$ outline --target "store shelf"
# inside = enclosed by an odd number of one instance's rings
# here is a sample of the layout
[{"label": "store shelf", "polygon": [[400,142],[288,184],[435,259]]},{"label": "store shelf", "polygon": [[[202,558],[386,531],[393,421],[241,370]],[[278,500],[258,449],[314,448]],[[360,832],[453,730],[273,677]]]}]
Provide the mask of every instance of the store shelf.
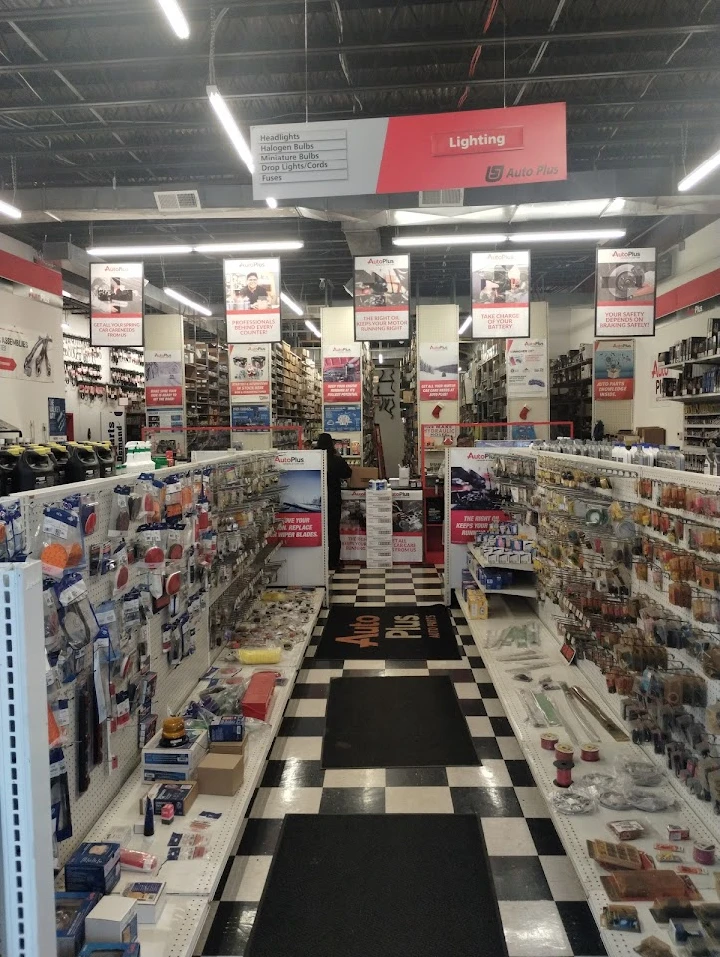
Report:
[{"label": "store shelf", "polygon": [[703,393],[691,395],[673,396],[661,396],[662,399],[666,399],[669,401],[694,402],[711,401],[720,401],[720,392],[714,392],[710,393]]},{"label": "store shelf", "polygon": [[682,370],[687,364],[720,364],[720,354],[715,354],[704,357],[696,357],[663,365],[661,369],[674,370]]},{"label": "store shelf", "polygon": [[[508,569],[514,572],[522,572],[534,574],[534,569],[532,563],[528,565],[523,565],[513,564],[506,561],[502,562],[498,561],[488,561],[485,555],[478,546],[470,544],[468,550],[479,565],[488,568],[495,568]],[[508,557],[519,554],[518,552],[509,551],[505,553]]]}]

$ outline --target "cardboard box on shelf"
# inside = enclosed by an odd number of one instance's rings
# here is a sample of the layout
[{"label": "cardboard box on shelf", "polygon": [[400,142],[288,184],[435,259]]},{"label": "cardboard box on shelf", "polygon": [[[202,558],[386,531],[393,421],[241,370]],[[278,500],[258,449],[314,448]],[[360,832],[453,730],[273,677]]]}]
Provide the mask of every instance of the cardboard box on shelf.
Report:
[{"label": "cardboard box on shelf", "polygon": [[659,427],[637,427],[636,431],[642,442],[655,445],[662,445],[666,444],[666,429]]},{"label": "cardboard box on shelf", "polygon": [[352,472],[351,477],[346,481],[349,488],[365,489],[371,479],[378,479],[378,469],[376,468],[357,466],[352,466]]},{"label": "cardboard box on shelf", "polygon": [[223,754],[229,754],[244,757],[245,740],[241,741],[226,741],[212,742],[210,746],[210,753]]},{"label": "cardboard box on shelf", "polygon": [[135,901],[137,905],[137,916],[139,924],[155,924],[159,918],[166,903],[166,883],[162,881],[136,881],[126,886],[123,892],[123,896]]},{"label": "cardboard box on shelf", "polygon": [[145,798],[149,796],[153,805],[153,812],[156,816],[161,814],[162,806],[167,803],[173,804],[176,816],[185,816],[199,794],[197,781],[180,782],[176,781],[157,781],[140,800],[140,806],[139,813],[144,816]]},{"label": "cardboard box on shelf", "polygon": [[242,785],[244,773],[244,757],[238,755],[218,753],[209,753],[198,766],[198,783],[201,793],[214,795],[233,796]]},{"label": "cardboard box on shelf", "polygon": [[120,845],[113,842],[83,842],[67,861],[65,869],[65,886],[67,891],[90,891],[109,894],[117,883],[120,875]]},{"label": "cardboard box on shelf", "polygon": [[88,915],[85,922],[86,934],[86,942],[130,943],[137,940],[137,905],[135,900],[116,894],[111,894],[102,898]]},{"label": "cardboard box on shelf", "polygon": [[85,919],[101,898],[100,893],[88,892],[56,892],[55,897],[56,927],[57,957],[75,957],[80,951],[85,941]]}]

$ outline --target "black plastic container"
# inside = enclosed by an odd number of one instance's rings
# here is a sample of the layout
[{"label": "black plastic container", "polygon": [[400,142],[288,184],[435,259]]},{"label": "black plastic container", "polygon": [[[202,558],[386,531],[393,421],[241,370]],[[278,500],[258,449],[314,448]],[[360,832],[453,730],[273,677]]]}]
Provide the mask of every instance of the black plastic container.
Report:
[{"label": "black plastic container", "polygon": [[50,453],[55,464],[56,476],[56,484],[64,484],[68,482],[66,472],[69,458],[69,454],[66,446],[52,441],[49,445]]},{"label": "black plastic container", "polygon": [[66,447],[68,452],[68,460],[65,472],[68,483],[80,482],[100,477],[100,465],[95,451],[91,446],[74,442],[68,442]]},{"label": "black plastic container", "polygon": [[19,492],[36,490],[56,485],[56,474],[55,465],[48,448],[40,446],[12,446],[0,451],[0,486],[3,494],[13,494]]},{"label": "black plastic container", "polygon": [[106,478],[116,475],[116,459],[114,447],[108,442],[88,442],[87,444],[94,450],[98,459],[99,467],[99,477]]}]

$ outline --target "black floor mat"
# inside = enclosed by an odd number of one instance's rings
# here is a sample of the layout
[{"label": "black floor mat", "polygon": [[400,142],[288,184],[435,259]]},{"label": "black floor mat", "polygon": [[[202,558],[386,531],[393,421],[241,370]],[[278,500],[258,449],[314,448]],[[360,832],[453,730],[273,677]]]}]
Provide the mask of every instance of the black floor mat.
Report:
[{"label": "black floor mat", "polygon": [[388,677],[344,677],[331,680],[322,753],[322,765],[326,768],[421,767],[479,765],[469,728],[459,704],[453,683],[450,676]]},{"label": "black floor mat", "polygon": [[457,659],[461,657],[452,620],[447,608],[440,604],[421,606],[416,605],[358,606],[336,604],[331,607],[315,657],[322,659],[423,659]]},{"label": "black floor mat", "polygon": [[401,957],[508,957],[486,850],[476,815],[388,815],[287,816],[246,951],[246,957],[367,957],[371,955]]}]

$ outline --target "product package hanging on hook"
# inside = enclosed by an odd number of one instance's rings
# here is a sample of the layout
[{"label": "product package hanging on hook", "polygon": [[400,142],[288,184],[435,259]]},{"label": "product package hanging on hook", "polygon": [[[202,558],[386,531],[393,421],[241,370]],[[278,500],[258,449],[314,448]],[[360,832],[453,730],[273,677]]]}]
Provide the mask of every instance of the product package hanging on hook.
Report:
[{"label": "product package hanging on hook", "polygon": [[61,619],[62,626],[70,646],[76,652],[82,650],[97,636],[99,628],[88,594],[86,585],[81,575],[77,573],[71,573],[64,578],[57,587],[57,597],[62,610]]},{"label": "product package hanging on hook", "polygon": [[46,506],[43,511],[43,518],[37,532],[34,556],[41,560],[43,574],[55,579],[60,579],[70,569],[78,570],[86,566],[79,516],[71,510],[55,506]]}]

